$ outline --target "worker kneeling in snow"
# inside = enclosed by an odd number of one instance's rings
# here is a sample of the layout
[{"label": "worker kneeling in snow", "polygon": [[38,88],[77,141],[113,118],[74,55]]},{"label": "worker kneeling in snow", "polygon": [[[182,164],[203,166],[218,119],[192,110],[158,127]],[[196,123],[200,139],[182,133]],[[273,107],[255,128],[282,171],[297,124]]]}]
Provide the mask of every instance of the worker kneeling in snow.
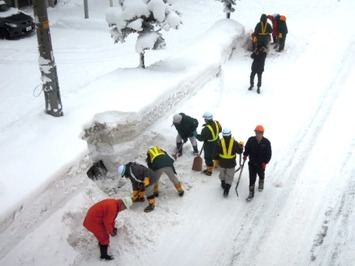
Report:
[{"label": "worker kneeling in snow", "polygon": [[88,211],[83,223],[83,226],[89,231],[93,233],[99,242],[100,250],[100,258],[106,260],[111,260],[114,258],[107,253],[110,240],[109,235],[113,236],[112,237],[117,235],[117,228],[115,228],[115,220],[119,212],[124,210],[129,209],[132,204],[132,199],[127,196],[120,199],[106,199],[99,202],[93,205]]}]

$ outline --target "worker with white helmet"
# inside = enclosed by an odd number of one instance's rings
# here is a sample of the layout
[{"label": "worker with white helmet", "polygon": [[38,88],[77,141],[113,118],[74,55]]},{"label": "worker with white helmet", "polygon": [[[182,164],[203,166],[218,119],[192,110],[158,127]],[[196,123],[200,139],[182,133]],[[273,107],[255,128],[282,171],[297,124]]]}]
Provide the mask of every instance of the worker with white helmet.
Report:
[{"label": "worker with white helmet", "polygon": [[196,136],[197,140],[202,141],[204,142],[203,146],[204,150],[204,158],[207,169],[204,170],[203,173],[209,176],[213,175],[212,174],[214,164],[213,162],[213,158],[216,144],[219,139],[219,133],[221,132],[222,128],[219,122],[218,121],[213,119],[213,114],[210,112],[205,112],[203,116],[204,120],[205,120],[205,124],[204,124],[200,134],[196,134]]},{"label": "worker with white helmet", "polygon": [[139,197],[139,193],[144,191],[150,204],[143,210],[146,212],[154,211],[155,205],[154,186],[158,180],[157,176],[154,171],[150,169],[145,166],[135,162],[130,162],[124,165],[120,165],[118,168],[118,174],[122,177],[129,178],[132,184],[133,194],[133,202]]},{"label": "worker with white helmet", "polygon": [[223,192],[224,197],[228,196],[230,188],[234,179],[235,171],[235,166],[237,165],[236,158],[236,154],[241,154],[243,151],[243,143],[241,142],[238,143],[232,136],[232,132],[230,128],[223,128],[222,133],[222,138],[217,142],[216,146],[215,155],[215,160],[219,161],[220,172],[219,177],[221,181],[221,185]]}]

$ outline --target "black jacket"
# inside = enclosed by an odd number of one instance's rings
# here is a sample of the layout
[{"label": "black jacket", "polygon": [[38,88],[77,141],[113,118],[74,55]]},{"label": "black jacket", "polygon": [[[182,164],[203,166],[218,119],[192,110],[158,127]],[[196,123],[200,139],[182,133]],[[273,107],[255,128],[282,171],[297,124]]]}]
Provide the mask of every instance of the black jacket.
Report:
[{"label": "black jacket", "polygon": [[174,124],[175,127],[178,133],[181,137],[181,138],[186,139],[189,137],[193,136],[193,132],[197,129],[199,122],[198,124],[198,120],[183,113],[179,113],[182,117],[182,119],[180,123],[178,124]]},{"label": "black jacket", "polygon": [[249,138],[245,146],[244,156],[249,156],[249,162],[256,165],[262,165],[260,164],[265,163],[267,164],[270,160],[272,155],[271,144],[269,140],[266,138],[264,136],[259,144],[255,136]]},{"label": "black jacket", "polygon": [[265,61],[267,54],[267,49],[263,47],[259,48],[256,48],[251,55],[251,58],[253,58],[253,62],[251,68],[251,70],[257,73],[261,72],[261,74],[264,70]]}]

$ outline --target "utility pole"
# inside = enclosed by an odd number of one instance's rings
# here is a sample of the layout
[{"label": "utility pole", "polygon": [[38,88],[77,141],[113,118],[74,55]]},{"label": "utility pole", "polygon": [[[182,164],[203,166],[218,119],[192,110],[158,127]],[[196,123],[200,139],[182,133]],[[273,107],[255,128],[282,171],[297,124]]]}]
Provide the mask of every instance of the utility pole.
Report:
[{"label": "utility pole", "polygon": [[86,19],[89,18],[88,2],[88,0],[84,0],[84,15]]},{"label": "utility pole", "polygon": [[33,5],[35,20],[37,38],[38,42],[39,58],[39,67],[41,72],[42,78],[42,82],[45,99],[45,112],[53,116],[58,117],[63,116],[62,105],[60,95],[57,73],[55,62],[54,60],[52,46],[49,28],[49,24],[47,12],[47,1],[41,0],[33,0]]}]

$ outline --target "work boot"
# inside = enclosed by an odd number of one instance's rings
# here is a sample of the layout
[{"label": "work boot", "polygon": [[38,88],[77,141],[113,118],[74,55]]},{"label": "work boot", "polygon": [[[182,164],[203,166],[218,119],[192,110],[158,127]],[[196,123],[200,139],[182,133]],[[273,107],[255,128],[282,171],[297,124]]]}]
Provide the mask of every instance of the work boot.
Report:
[{"label": "work boot", "polygon": [[259,183],[258,190],[261,191],[263,190],[264,186],[264,179],[259,179]]},{"label": "work boot", "polygon": [[148,201],[149,199],[149,204],[144,210],[144,212],[150,212],[154,210],[155,206],[155,200],[154,195],[147,197]]},{"label": "work boot", "polygon": [[155,206],[154,204],[149,204],[144,210],[144,212],[150,212],[154,210]]},{"label": "work boot", "polygon": [[197,146],[198,145],[194,146],[193,145],[193,150],[196,156],[197,154],[198,156],[199,152]]},{"label": "work boot", "polygon": [[213,167],[209,166],[208,166],[206,170],[203,171],[203,172],[205,175],[210,176],[212,175],[212,171]]},{"label": "work boot", "polygon": [[253,200],[252,199],[254,196],[254,184],[253,186],[249,186],[249,195],[247,199],[247,201]]},{"label": "work boot", "polygon": [[225,187],[225,180],[221,180],[221,186],[223,190]]},{"label": "work boot", "polygon": [[182,156],[182,152],[183,150],[182,146],[183,146],[182,142],[178,142],[176,148],[177,153],[176,151],[176,153],[178,157]]},{"label": "work boot", "polygon": [[258,86],[257,89],[257,93],[260,94],[260,86]]},{"label": "work boot", "polygon": [[145,200],[145,198],[143,197],[138,197],[132,201],[135,203],[138,202],[144,202]]},{"label": "work boot", "polygon": [[100,259],[105,260],[113,260],[113,257],[107,254],[108,249],[108,245],[103,245],[99,244],[100,250]]},{"label": "work boot", "polygon": [[225,184],[224,191],[223,195],[225,196],[223,197],[228,197],[229,192],[231,185],[229,184]]},{"label": "work boot", "polygon": [[182,186],[180,182],[175,186],[178,192],[178,194],[181,198],[184,194],[184,189],[183,191]]},{"label": "work boot", "polygon": [[249,90],[252,90],[253,89],[253,85],[249,85],[251,86],[247,89]]}]

